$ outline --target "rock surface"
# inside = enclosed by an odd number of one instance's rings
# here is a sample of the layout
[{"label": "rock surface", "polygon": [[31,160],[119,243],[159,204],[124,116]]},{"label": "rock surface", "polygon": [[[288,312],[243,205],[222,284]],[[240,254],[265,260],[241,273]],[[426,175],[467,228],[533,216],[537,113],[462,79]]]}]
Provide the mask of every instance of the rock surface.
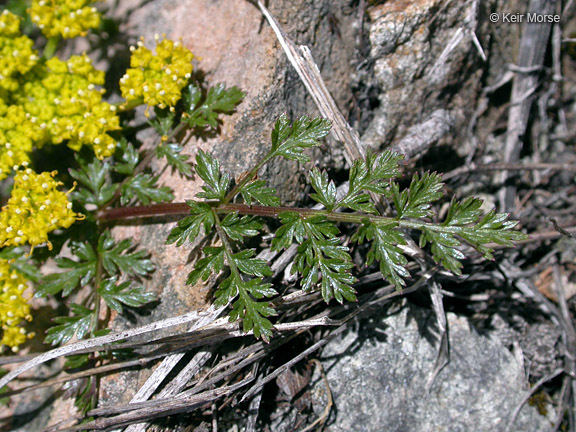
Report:
[{"label": "rock surface", "polygon": [[[526,392],[524,372],[513,356],[498,339],[478,335],[465,318],[460,318],[451,313],[447,313],[449,333],[450,363],[439,373],[428,393],[425,386],[435,367],[437,350],[434,315],[429,311],[408,304],[397,314],[378,321],[363,322],[359,332],[352,331],[329,343],[323,352],[321,360],[327,376],[335,404],[326,430],[332,432],[365,432],[388,431],[392,432],[457,431],[496,432],[505,431],[511,415]],[[551,430],[550,422],[529,405],[524,405],[510,430],[531,432]],[[326,405],[326,391],[322,380],[317,376],[313,391],[315,414],[320,415]]]}]

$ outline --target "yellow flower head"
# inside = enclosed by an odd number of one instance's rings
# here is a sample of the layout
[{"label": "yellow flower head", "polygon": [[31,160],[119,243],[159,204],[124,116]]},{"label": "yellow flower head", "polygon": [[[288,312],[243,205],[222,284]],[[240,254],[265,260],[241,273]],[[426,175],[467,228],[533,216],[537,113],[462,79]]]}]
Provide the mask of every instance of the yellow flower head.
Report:
[{"label": "yellow flower head", "polygon": [[20,33],[20,24],[21,18],[4,9],[0,16],[0,88],[9,91],[13,91],[19,86],[19,75],[27,72],[35,65],[39,58],[36,51],[33,48],[33,41],[26,36]]},{"label": "yellow flower head", "polygon": [[84,219],[83,215],[75,213],[72,209],[72,205],[68,200],[68,192],[61,192],[56,188],[63,184],[55,180],[56,171],[38,174],[28,168],[18,171],[15,177],[11,197],[0,213],[0,247],[21,245],[27,243],[33,247],[46,243],[50,249],[52,244],[48,241],[48,233],[60,228],[68,228],[77,220]]},{"label": "yellow flower head", "polygon": [[97,28],[100,23],[100,14],[97,9],[91,5],[98,0],[33,0],[31,6],[28,10],[31,19],[40,29],[45,36],[50,38],[59,36],[63,38],[72,38],[86,35],[87,30]]},{"label": "yellow flower head", "polygon": [[34,68],[28,79],[15,95],[16,100],[32,118],[36,119],[39,125],[46,133],[43,139],[57,144],[67,140],[68,146],[75,150],[79,150],[84,145],[92,146],[99,159],[113,155],[117,144],[107,132],[121,129],[115,106],[102,101],[103,90],[96,88],[104,83],[104,73],[95,69],[87,55],[81,56],[73,56],[66,62],[54,57],[47,61],[45,65]]},{"label": "yellow flower head", "polygon": [[0,180],[7,177],[15,165],[19,165],[29,161],[29,154],[31,153],[34,141],[39,139],[44,135],[44,131],[40,127],[36,119],[26,114],[21,106],[14,105],[6,106],[0,99]]},{"label": "yellow flower head", "polygon": [[187,83],[191,75],[193,54],[179,42],[164,39],[158,42],[155,55],[140,40],[137,47],[131,47],[131,67],[120,80],[120,88],[123,96],[129,105],[143,103],[149,106],[174,107],[181,97],[181,90]]},{"label": "yellow flower head", "polygon": [[24,321],[31,321],[30,307],[28,301],[24,296],[24,292],[27,287],[27,279],[17,271],[11,269],[8,261],[0,258],[0,324],[2,328],[2,338],[0,341],[0,345],[10,347],[14,352],[18,351],[18,346],[25,342],[29,338],[33,337],[34,333],[28,333],[25,328],[21,326]]}]

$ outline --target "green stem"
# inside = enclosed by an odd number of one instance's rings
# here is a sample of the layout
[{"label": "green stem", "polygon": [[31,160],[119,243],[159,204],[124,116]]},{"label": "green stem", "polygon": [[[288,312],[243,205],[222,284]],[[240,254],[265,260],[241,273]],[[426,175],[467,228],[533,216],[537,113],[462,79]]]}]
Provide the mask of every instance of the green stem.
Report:
[{"label": "green stem", "polygon": [[54,56],[58,47],[59,41],[60,41],[60,37],[59,36],[55,36],[55,37],[48,38],[47,42],[44,48],[43,57],[48,60]]},{"label": "green stem", "polygon": [[233,259],[233,250],[227,235],[222,228],[220,220],[217,213],[216,209],[212,209],[213,214],[215,223],[214,224],[217,234],[221,241],[224,248],[224,251],[231,273],[240,278],[240,273]]},{"label": "green stem", "polygon": [[103,265],[102,258],[101,254],[97,251],[97,265],[96,272],[94,278],[94,312],[91,321],[90,326],[91,330],[90,331],[91,337],[95,337],[94,333],[98,330],[98,320],[100,312],[101,295],[98,292],[102,279],[103,271]]},{"label": "green stem", "polygon": [[247,173],[246,173],[241,179],[232,189],[226,196],[222,202],[223,204],[227,204],[231,202],[234,198],[245,185],[256,177],[260,169],[274,157],[274,154],[269,153]]},{"label": "green stem", "polygon": [[[159,141],[161,142],[152,148],[136,166],[132,174],[124,179],[118,186],[114,195],[109,201],[102,206],[103,208],[107,208],[112,206],[120,197],[122,192],[122,187],[130,180],[135,176],[144,170],[150,163],[155,156],[155,151],[154,149],[161,145],[163,145],[164,141]],[[168,139],[165,141],[169,141],[182,131],[186,127],[186,123],[181,123],[168,135]]]}]

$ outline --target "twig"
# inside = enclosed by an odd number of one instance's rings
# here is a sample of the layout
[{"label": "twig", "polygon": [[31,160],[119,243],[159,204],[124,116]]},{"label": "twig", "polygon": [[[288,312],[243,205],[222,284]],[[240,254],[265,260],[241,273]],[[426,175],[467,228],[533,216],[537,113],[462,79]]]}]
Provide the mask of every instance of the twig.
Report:
[{"label": "twig", "polygon": [[430,391],[438,375],[443,368],[449,364],[450,358],[448,339],[448,331],[446,315],[443,304],[442,294],[438,282],[434,281],[428,285],[438,328],[439,338],[437,355],[433,372],[428,379],[425,387],[427,392]]},{"label": "twig", "polygon": [[576,172],[576,165],[572,164],[554,163],[498,163],[479,165],[473,163],[469,165],[460,167],[442,175],[443,180],[447,180],[461,175],[479,171],[518,171],[541,170],[548,170],[563,171]]},{"label": "twig", "polygon": [[512,428],[517,417],[520,411],[524,405],[541,386],[545,383],[551,380],[562,373],[563,373],[563,368],[558,368],[550,374],[543,377],[535,383],[532,387],[522,398],[520,402],[516,407],[512,413],[505,430],[507,432],[514,430]]},{"label": "twig", "polygon": [[314,363],[320,372],[326,389],[327,401],[326,407],[321,415],[311,424],[300,432],[307,432],[313,429],[318,425],[323,425],[326,421],[330,413],[330,411],[333,405],[333,399],[332,394],[328,380],[326,374],[320,361],[316,359],[311,359],[311,363]]},{"label": "twig", "polygon": [[[522,145],[520,139],[526,130],[532,100],[530,96],[534,93],[538,83],[538,76],[530,73],[517,73],[514,79],[511,98],[511,105],[509,110],[506,139],[504,150],[504,163],[516,163],[519,159]],[[551,23],[524,23],[518,58],[518,68],[530,71],[543,65],[548,40],[550,35]],[[531,0],[528,7],[528,12],[542,14],[552,14],[555,8],[556,0]],[[511,186],[505,186],[499,194],[500,206],[503,211],[512,211],[513,207],[515,188]],[[508,171],[503,171],[498,177],[498,181],[503,184],[508,178]]]},{"label": "twig", "polygon": [[204,316],[212,314],[220,314],[223,308],[216,309],[212,305],[205,311],[195,311],[179,316],[162,320],[137,328],[118,332],[103,336],[81,341],[54,349],[35,357],[14,370],[10,372],[0,379],[0,388],[5,386],[11,381],[22,373],[48,361],[61,357],[75,354],[83,350],[106,346],[135,336],[153,332],[198,320]]}]

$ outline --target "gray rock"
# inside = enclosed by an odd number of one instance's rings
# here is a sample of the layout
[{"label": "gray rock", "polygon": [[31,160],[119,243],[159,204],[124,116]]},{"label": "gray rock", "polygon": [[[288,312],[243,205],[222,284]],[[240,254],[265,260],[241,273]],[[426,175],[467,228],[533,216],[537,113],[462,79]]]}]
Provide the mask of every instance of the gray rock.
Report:
[{"label": "gray rock", "polygon": [[[432,312],[408,305],[399,313],[368,325],[362,325],[360,331],[352,331],[328,344],[322,355],[322,361],[329,381],[335,404],[326,430],[331,432],[370,431],[487,431],[496,432],[505,430],[511,415],[526,392],[523,369],[498,339],[481,336],[472,329],[466,319],[448,313],[450,353],[451,361],[439,374],[427,393],[426,384],[434,370],[437,351],[435,320]],[[510,431],[546,431],[551,429],[549,420],[538,414],[535,408],[524,404]],[[316,376],[312,392],[316,414],[320,415],[326,405],[326,389],[321,379]]]}]

